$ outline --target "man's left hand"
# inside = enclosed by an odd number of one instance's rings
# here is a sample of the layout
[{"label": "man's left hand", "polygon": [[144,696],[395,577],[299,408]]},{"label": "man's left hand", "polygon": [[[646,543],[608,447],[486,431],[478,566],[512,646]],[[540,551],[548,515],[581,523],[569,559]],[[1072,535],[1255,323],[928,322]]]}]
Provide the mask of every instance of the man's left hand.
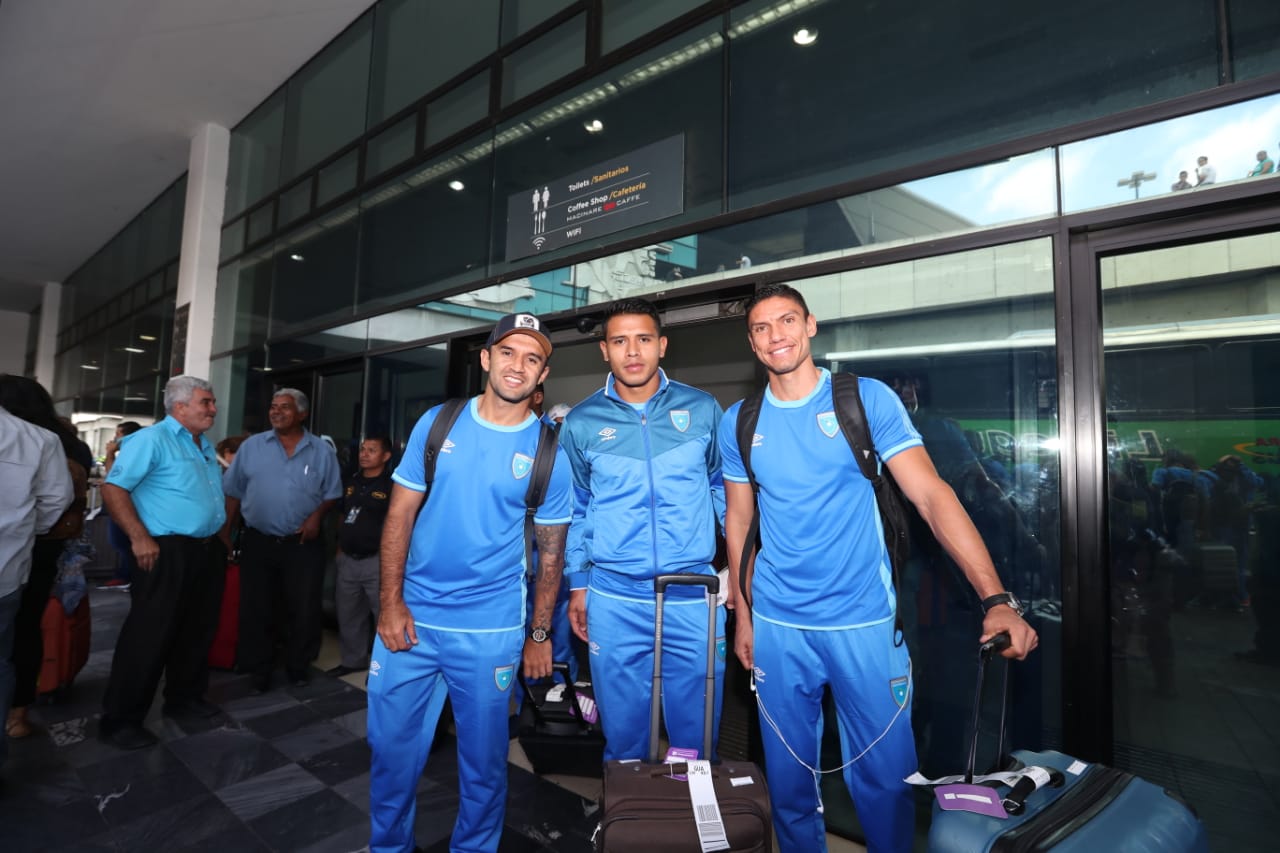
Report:
[{"label": "man's left hand", "polygon": [[1009,646],[1000,653],[1003,657],[1022,660],[1038,646],[1038,636],[1034,629],[1008,605],[1000,604],[988,611],[983,621],[983,632],[979,642],[983,643],[1002,632],[1008,632],[1011,642]]},{"label": "man's left hand", "polygon": [[550,641],[536,643],[531,639],[526,639],[523,652],[523,672],[526,678],[531,680],[551,676],[553,671],[553,659]]},{"label": "man's left hand", "polygon": [[298,530],[300,544],[309,541],[318,537],[320,533],[320,517],[314,514],[307,517]]}]

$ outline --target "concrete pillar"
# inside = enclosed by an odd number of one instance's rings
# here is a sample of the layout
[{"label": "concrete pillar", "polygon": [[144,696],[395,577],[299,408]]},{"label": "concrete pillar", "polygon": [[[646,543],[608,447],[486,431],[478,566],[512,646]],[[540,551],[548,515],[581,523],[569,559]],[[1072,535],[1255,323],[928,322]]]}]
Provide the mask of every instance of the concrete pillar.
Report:
[{"label": "concrete pillar", "polygon": [[219,248],[225,203],[230,138],[229,129],[206,122],[196,133],[191,144],[179,267],[171,367],[171,375],[186,374],[208,378],[210,367]]},{"label": "concrete pillar", "polygon": [[46,282],[43,286],[42,300],[35,361],[35,379],[53,394],[55,386],[55,355],[62,300],[62,284],[54,282]]}]

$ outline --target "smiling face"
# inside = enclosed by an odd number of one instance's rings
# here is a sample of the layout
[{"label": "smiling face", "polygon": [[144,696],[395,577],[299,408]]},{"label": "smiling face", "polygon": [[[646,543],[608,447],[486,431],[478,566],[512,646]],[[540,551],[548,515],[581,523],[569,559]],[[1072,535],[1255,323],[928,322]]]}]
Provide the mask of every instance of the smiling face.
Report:
[{"label": "smiling face", "polygon": [[488,374],[489,389],[505,402],[514,404],[530,400],[538,384],[544,380],[548,372],[547,359],[541,344],[528,334],[510,334],[481,353],[481,366]]},{"label": "smiling face", "polygon": [[756,356],[770,373],[780,375],[790,373],[810,361],[810,340],[816,333],[816,319],[797,302],[784,296],[776,296],[762,300],[753,307],[748,318],[749,343]]},{"label": "smiling face", "polygon": [[286,434],[301,428],[303,422],[306,417],[306,413],[300,411],[294,398],[288,395],[279,395],[272,398],[268,413],[268,420],[272,427],[277,433]]},{"label": "smiling face", "polygon": [[172,415],[180,424],[194,435],[199,435],[209,430],[212,426],[216,417],[217,409],[214,395],[206,390],[197,388],[192,391],[191,399],[187,402],[174,403]]},{"label": "smiling face", "polygon": [[642,402],[652,396],[657,390],[660,383],[658,372],[660,361],[665,354],[667,339],[659,334],[659,329],[653,318],[642,314],[617,314],[607,321],[603,339],[600,343],[601,351],[614,377],[619,396],[631,402]]}]

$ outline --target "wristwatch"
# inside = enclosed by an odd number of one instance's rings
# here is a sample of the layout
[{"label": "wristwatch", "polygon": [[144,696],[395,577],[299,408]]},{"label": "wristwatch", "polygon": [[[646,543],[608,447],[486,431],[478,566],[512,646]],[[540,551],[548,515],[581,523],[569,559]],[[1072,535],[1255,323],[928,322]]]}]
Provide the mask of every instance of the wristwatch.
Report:
[{"label": "wristwatch", "polygon": [[988,612],[994,607],[1002,604],[1007,605],[1019,616],[1024,615],[1026,609],[1024,604],[1011,592],[1003,592],[985,598],[981,602],[984,614]]},{"label": "wristwatch", "polygon": [[550,638],[550,631],[546,627],[535,626],[530,629],[528,637],[536,643],[542,643],[547,642]]}]

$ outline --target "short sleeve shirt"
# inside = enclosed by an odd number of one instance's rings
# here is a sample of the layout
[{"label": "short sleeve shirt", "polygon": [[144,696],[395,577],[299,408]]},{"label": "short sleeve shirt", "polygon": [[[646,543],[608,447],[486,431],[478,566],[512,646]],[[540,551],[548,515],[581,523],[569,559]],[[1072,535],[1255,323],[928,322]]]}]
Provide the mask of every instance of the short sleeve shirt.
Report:
[{"label": "short sleeve shirt", "polygon": [[241,500],[241,514],[249,527],[272,536],[287,536],[297,531],[308,516],[327,500],[337,500],[343,493],[337,458],[332,448],[309,431],[305,431],[292,455],[288,455],[274,431],[269,430],[252,436],[241,445],[232,464],[223,476],[223,488],[227,495]]},{"label": "short sleeve shirt", "polygon": [[225,523],[225,502],[221,482],[221,469],[212,446],[203,434],[197,439],[171,415],[161,421],[124,438],[106,481],[129,492],[139,518],[151,536],[174,535],[205,537],[215,535]]}]

